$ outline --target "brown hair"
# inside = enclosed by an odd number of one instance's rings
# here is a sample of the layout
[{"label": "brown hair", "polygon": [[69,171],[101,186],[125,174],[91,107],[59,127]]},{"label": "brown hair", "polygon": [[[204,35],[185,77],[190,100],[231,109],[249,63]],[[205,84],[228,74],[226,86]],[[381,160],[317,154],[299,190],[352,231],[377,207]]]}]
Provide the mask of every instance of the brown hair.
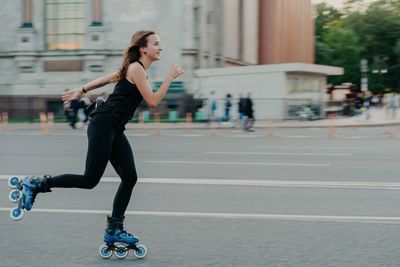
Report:
[{"label": "brown hair", "polygon": [[146,47],[147,45],[147,37],[150,35],[155,34],[155,32],[151,30],[139,30],[132,36],[130,45],[124,53],[122,63],[117,76],[117,81],[124,79],[126,75],[126,73],[130,64],[139,60],[141,55],[140,54],[140,48],[142,47]]}]

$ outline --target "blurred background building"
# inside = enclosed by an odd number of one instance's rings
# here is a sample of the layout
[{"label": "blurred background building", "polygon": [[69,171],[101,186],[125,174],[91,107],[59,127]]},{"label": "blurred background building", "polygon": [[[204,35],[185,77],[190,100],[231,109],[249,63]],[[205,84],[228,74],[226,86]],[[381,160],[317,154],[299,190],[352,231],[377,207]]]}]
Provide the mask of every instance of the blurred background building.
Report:
[{"label": "blurred background building", "polygon": [[[162,109],[180,109],[180,112],[191,111],[194,102],[189,100],[195,97],[205,97],[206,92],[197,86],[195,70],[202,69],[265,64],[296,63],[312,64],[314,60],[314,33],[311,4],[310,0],[153,0],[132,0],[128,1],[114,0],[14,0],[0,0],[1,7],[0,16],[2,31],[0,31],[0,110],[9,112],[10,117],[33,117],[40,111],[50,111],[58,115],[63,115],[63,106],[59,97],[66,89],[80,86],[89,81],[119,68],[123,51],[129,44],[130,38],[135,31],[144,28],[154,29],[160,36],[163,49],[162,60],[152,65],[149,75],[155,89],[159,86],[171,63],[179,63],[185,70],[185,75],[179,80],[174,82]],[[323,72],[314,77],[320,79],[326,77]],[[322,80],[319,90],[326,85]],[[111,91],[111,85],[104,89]],[[293,69],[290,76],[297,72]],[[313,77],[309,72],[306,77]]]}]

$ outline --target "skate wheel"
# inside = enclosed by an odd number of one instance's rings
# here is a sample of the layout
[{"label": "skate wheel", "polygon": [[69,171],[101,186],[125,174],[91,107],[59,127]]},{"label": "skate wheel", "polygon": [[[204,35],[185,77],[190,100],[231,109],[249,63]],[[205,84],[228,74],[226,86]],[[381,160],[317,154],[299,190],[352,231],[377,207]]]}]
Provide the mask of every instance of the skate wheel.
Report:
[{"label": "skate wheel", "polygon": [[9,195],[9,200],[13,203],[17,203],[18,201],[21,197],[21,192],[18,190],[14,190],[10,192]]},{"label": "skate wheel", "polygon": [[113,250],[109,249],[110,248],[106,245],[102,245],[101,247],[100,245],[99,252],[100,256],[104,259],[108,259],[112,256],[113,252]]},{"label": "skate wheel", "polygon": [[9,188],[10,187],[14,189],[18,187],[21,182],[21,179],[19,177],[15,176],[13,177],[11,177],[8,181]]},{"label": "skate wheel", "polygon": [[127,257],[128,253],[128,251],[124,245],[117,245],[115,251],[115,256],[120,259],[123,259]]},{"label": "skate wheel", "polygon": [[134,250],[133,253],[136,258],[140,259],[144,258],[147,254],[147,250],[146,246],[145,246],[141,244],[140,244],[136,246],[138,250]]},{"label": "skate wheel", "polygon": [[24,211],[23,209],[15,208],[10,211],[10,216],[13,220],[17,221],[22,219],[24,215]]}]

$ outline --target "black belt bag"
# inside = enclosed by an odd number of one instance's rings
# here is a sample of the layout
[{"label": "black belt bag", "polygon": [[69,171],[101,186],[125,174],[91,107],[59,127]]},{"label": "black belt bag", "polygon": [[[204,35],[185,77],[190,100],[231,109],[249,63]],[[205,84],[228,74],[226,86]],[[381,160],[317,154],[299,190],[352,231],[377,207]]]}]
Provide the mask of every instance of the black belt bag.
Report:
[{"label": "black belt bag", "polygon": [[99,108],[100,107],[105,103],[102,99],[99,99],[89,105],[86,109],[87,114],[91,115],[96,112]]}]

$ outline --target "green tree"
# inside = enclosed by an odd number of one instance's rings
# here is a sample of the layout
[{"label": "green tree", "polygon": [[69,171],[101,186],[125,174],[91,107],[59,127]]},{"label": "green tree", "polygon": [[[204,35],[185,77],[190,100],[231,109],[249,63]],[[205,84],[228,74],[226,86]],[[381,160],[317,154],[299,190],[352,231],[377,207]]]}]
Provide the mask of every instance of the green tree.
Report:
[{"label": "green tree", "polygon": [[340,11],[332,6],[328,5],[325,3],[321,3],[316,5],[315,6],[315,35],[317,39],[322,37],[324,30],[327,26],[329,24],[334,21],[339,20],[340,20],[342,15],[343,15]]},{"label": "green tree", "polygon": [[[390,90],[396,90],[399,85],[398,78],[400,74],[398,48],[400,33],[400,1],[396,0],[380,0],[370,5],[365,12],[350,12],[344,20],[344,27],[351,29],[356,33],[360,41],[362,47],[361,52],[361,57],[367,59],[369,63],[370,73],[368,74],[369,80],[369,87],[372,92],[382,92],[386,87]],[[388,71],[385,74],[380,71],[384,69]]]},{"label": "green tree", "polygon": [[328,80],[334,83],[347,82],[360,83],[360,59],[364,59],[368,60],[369,70],[368,76],[369,80],[369,88],[372,92],[376,93],[389,90],[390,91],[399,90],[400,86],[399,78],[400,76],[400,0],[378,0],[372,3],[365,0],[345,0],[343,11],[338,11],[328,5],[320,4],[315,6],[316,13],[315,24],[316,33],[315,38],[316,63],[321,64],[339,66],[345,68],[345,74],[341,77],[333,77]]},{"label": "green tree", "polygon": [[330,65],[332,61],[332,57],[333,51],[329,46],[329,45],[325,43],[326,42],[320,40],[316,40],[315,45],[315,51],[316,55],[315,56],[315,60],[316,64],[326,65]]},{"label": "green tree", "polygon": [[345,13],[347,14],[355,12],[362,12],[364,11],[368,8],[369,4],[370,3],[364,0],[345,0],[343,3],[344,8],[343,8]]},{"label": "green tree", "polygon": [[327,29],[323,35],[323,39],[324,43],[328,46],[331,51],[331,62],[321,62],[327,65],[337,66],[344,68],[344,75],[340,76],[335,76],[329,77],[328,82],[335,84],[340,84],[349,82],[359,84],[360,76],[359,68],[360,58],[360,53],[361,49],[357,35],[350,29],[348,29],[341,27],[332,26]]},{"label": "green tree", "polygon": [[315,5],[315,13],[316,17],[315,18],[315,63],[318,64],[329,65],[332,60],[332,50],[323,40],[323,34],[328,25],[334,21],[340,19],[341,14],[338,10],[331,6],[324,3],[319,4]]}]

